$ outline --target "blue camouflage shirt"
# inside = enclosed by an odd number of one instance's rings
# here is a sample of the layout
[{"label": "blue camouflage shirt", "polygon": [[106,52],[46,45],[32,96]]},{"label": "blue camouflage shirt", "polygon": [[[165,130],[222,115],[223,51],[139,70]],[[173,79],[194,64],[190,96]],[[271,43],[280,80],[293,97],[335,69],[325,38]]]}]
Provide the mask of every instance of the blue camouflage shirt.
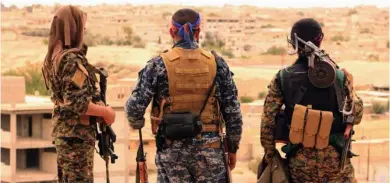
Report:
[{"label": "blue camouflage shirt", "polygon": [[[168,75],[162,58],[159,56],[148,61],[145,67],[139,73],[138,83],[133,91],[126,104],[125,107],[127,118],[131,126],[137,123],[143,123],[145,111],[152,99],[157,105],[164,98],[170,97],[169,96]],[[226,127],[226,134],[228,139],[229,149],[230,152],[236,152],[241,138],[242,130],[242,118],[239,101],[237,95],[237,89],[232,77],[233,73],[229,69],[227,64],[222,57],[216,57],[216,59],[220,59],[222,66],[217,66],[216,85],[216,91],[214,97],[216,97],[220,104],[221,111]],[[200,145],[213,142],[220,140],[220,136],[216,133],[203,133],[201,139],[194,138],[192,139],[193,145]],[[189,44],[184,43],[180,43],[175,45],[186,49],[192,49]],[[173,144],[179,144],[185,141],[174,141]]]}]

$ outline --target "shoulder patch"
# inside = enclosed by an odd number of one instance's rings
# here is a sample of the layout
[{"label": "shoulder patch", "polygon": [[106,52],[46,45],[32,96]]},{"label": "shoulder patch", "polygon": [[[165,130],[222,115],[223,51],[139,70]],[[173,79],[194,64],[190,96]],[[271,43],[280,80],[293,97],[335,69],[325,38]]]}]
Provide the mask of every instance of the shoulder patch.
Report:
[{"label": "shoulder patch", "polygon": [[87,77],[80,69],[77,69],[75,73],[72,78],[72,82],[77,86],[80,88],[82,88]]},{"label": "shoulder patch", "polygon": [[77,66],[78,68],[72,78],[72,82],[78,86],[81,89],[84,84],[84,83],[88,76],[88,72],[84,66],[82,65],[81,60],[77,59]]}]

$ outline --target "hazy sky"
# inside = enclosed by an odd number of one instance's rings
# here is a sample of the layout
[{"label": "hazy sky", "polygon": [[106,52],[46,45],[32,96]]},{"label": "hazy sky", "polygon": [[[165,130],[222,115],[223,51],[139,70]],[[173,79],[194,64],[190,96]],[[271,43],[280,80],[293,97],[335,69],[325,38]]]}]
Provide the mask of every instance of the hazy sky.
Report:
[{"label": "hazy sky", "polygon": [[390,0],[327,0],[323,1],[319,0],[32,0],[2,0],[2,3],[7,6],[14,4],[20,7],[27,5],[36,4],[41,4],[52,5],[55,3],[67,4],[90,5],[103,4],[101,3],[112,4],[123,4],[130,3],[135,5],[144,4],[171,4],[194,5],[204,5],[223,6],[224,4],[241,5],[253,5],[263,7],[273,7],[282,8],[293,7],[300,8],[317,6],[318,7],[350,7],[358,5],[375,5],[379,7],[390,7]]}]

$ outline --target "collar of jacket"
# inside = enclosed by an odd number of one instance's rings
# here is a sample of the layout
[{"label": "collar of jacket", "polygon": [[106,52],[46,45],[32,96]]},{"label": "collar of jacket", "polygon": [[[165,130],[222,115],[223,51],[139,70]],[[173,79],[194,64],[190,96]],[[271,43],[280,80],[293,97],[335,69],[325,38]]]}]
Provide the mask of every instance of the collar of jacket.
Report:
[{"label": "collar of jacket", "polygon": [[193,42],[193,45],[189,44],[191,43],[185,42],[181,40],[181,41],[178,42],[174,44],[172,48],[176,47],[180,47],[186,49],[195,49],[199,47],[198,44],[199,43]]}]

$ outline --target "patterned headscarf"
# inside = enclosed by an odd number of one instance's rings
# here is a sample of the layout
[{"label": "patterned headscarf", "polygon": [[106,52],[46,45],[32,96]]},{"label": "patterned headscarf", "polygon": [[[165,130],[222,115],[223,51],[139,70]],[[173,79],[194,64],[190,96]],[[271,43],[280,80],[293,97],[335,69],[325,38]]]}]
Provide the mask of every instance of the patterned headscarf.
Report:
[{"label": "patterned headscarf", "polygon": [[82,47],[84,31],[86,20],[86,15],[83,11],[76,7],[70,5],[61,7],[57,10],[54,16],[51,26],[48,47],[48,51],[45,58],[42,70],[46,85],[49,90],[50,86],[50,80],[56,73],[58,68],[57,68],[62,58],[65,54],[70,52],[74,52],[79,53]]},{"label": "patterned headscarf", "polygon": [[200,17],[199,13],[196,20],[193,24],[189,22],[188,22],[183,25],[173,20],[172,21],[172,31],[177,34],[176,35],[181,37],[183,42],[190,44],[191,46],[195,46],[194,40],[199,40],[199,34],[193,34],[200,31]]}]

